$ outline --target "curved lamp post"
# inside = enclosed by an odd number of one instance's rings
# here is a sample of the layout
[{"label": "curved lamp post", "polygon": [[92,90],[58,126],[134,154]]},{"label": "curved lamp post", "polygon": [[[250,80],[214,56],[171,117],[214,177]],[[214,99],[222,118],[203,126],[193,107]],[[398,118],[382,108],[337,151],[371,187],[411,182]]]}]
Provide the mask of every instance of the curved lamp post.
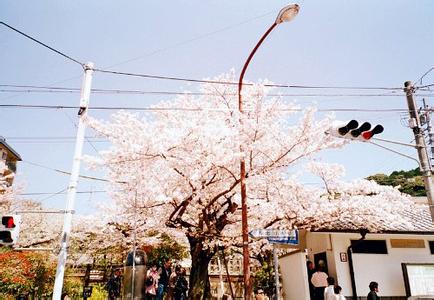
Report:
[{"label": "curved lamp post", "polygon": [[[240,162],[240,177],[241,193],[242,215],[242,227],[243,249],[243,268],[244,290],[244,299],[250,300],[252,289],[250,278],[250,265],[249,260],[248,237],[247,207],[247,198],[245,181],[246,175],[244,155]],[[251,52],[246,61],[241,72],[238,84],[238,91],[239,111],[241,115],[243,112],[242,91],[244,75],[250,62],[257,50],[266,38],[276,26],[282,23],[291,21],[299,12],[299,5],[295,4],[290,4],[281,9],[275,21],[265,33],[258,42]],[[240,146],[242,154],[244,150],[242,142]],[[242,125],[242,119],[240,116],[240,122]]]}]

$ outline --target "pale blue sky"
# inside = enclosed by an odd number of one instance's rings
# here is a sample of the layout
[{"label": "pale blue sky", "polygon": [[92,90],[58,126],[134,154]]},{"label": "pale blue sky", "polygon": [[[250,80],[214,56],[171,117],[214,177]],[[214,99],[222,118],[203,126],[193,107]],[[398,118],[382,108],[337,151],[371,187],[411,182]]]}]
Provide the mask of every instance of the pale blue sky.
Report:
[{"label": "pale blue sky", "polygon": [[[251,49],[272,22],[285,1],[17,1],[3,0],[0,4],[0,19],[81,61],[92,61],[99,69],[115,65],[113,69],[132,72],[203,79],[234,69],[238,73]],[[406,80],[415,80],[434,65],[434,1],[310,1],[300,1],[301,12],[293,22],[279,26],[270,36],[255,56],[245,77],[248,80],[268,79],[278,83],[310,85],[401,87]],[[44,192],[53,193],[66,188],[69,177],[28,163],[35,163],[54,168],[70,171],[74,145],[72,139],[62,143],[43,140],[17,140],[24,137],[75,137],[76,110],[4,109],[0,111],[0,133],[22,156],[25,162],[19,163],[17,183],[26,184],[25,193]],[[0,26],[0,84],[45,85],[80,87],[82,70],[79,66],[5,28]],[[367,144],[354,143],[340,150],[329,151],[323,156],[326,161],[341,163],[347,168],[347,180],[376,173],[417,167],[414,162]],[[403,97],[294,97],[304,106],[315,100],[322,109],[342,108],[406,109],[406,101]],[[181,91],[195,87],[186,83],[116,77],[99,73],[94,75],[93,88],[100,88]],[[407,142],[412,140],[411,131],[402,125],[400,113],[358,113],[335,113],[339,119],[355,118],[384,124],[385,131],[382,137]],[[0,104],[43,104],[78,105],[79,94],[22,94],[1,92]],[[171,97],[163,96],[91,95],[91,106],[145,106]],[[76,205],[79,212],[93,211],[93,204],[106,198],[105,193],[78,195]],[[104,184],[80,179],[79,191],[105,190]],[[46,207],[64,208],[66,196],[61,194],[43,201]],[[369,91],[313,91],[308,93],[372,93]],[[399,151],[416,156],[414,149],[395,147]],[[84,154],[96,154],[91,146],[86,144]],[[434,83],[434,73],[425,78],[425,83]],[[282,93],[302,93],[300,90],[284,89]],[[102,149],[108,145],[95,142],[95,148]],[[107,119],[107,113],[91,113]],[[33,199],[43,199],[51,195],[38,195]],[[83,167],[82,174],[93,174]]]}]

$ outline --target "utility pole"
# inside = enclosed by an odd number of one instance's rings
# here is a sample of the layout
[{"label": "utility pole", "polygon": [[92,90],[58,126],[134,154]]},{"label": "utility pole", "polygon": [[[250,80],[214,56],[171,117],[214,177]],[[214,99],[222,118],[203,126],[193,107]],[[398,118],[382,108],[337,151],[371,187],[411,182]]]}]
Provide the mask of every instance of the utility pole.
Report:
[{"label": "utility pole", "polygon": [[82,151],[85,133],[85,127],[84,118],[86,115],[89,102],[89,98],[91,90],[92,75],[94,66],[93,63],[87,63],[84,67],[84,76],[81,90],[80,103],[80,108],[78,114],[79,121],[78,123],[75,148],[69,185],[67,191],[67,205],[64,217],[63,231],[62,232],[60,250],[58,259],[53,294],[53,300],[59,300],[61,299],[67,254],[69,238],[72,225],[72,215],[74,211],[74,205],[77,186],[82,155]]},{"label": "utility pole", "polygon": [[421,168],[421,172],[424,179],[425,187],[432,221],[434,224],[434,189],[432,180],[431,165],[428,158],[427,150],[425,141],[423,133],[421,130],[421,124],[415,101],[413,97],[414,89],[411,81],[406,81],[404,84],[409,112],[410,117],[409,121],[410,127],[413,131],[414,135],[419,159]]},{"label": "utility pole", "polygon": [[434,134],[432,130],[431,115],[431,109],[426,103],[424,98],[423,100],[424,109],[425,117],[425,122],[427,127],[428,137],[430,148],[431,157],[430,158],[431,166],[433,166],[434,164]]}]

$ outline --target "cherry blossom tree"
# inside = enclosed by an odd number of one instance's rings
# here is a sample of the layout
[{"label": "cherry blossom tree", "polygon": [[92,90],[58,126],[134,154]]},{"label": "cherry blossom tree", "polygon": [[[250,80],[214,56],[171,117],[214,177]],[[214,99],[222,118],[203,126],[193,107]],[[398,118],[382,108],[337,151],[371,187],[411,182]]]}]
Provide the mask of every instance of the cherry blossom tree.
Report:
[{"label": "cherry blossom tree", "polygon": [[[331,227],[337,221],[346,223],[356,228],[363,227],[372,230],[380,230],[397,225],[396,212],[409,203],[400,193],[392,188],[379,187],[375,183],[364,181],[346,185],[338,180],[339,167],[316,163],[305,164],[320,150],[340,147],[345,143],[323,133],[331,124],[331,118],[316,120],[314,107],[301,112],[295,104],[286,102],[279,97],[268,97],[269,89],[263,83],[246,85],[243,90],[245,113],[239,114],[236,84],[204,84],[200,89],[200,95],[187,93],[173,100],[159,103],[151,113],[141,116],[123,111],[117,112],[109,122],[90,118],[86,121],[99,134],[107,138],[112,144],[111,148],[101,152],[99,157],[88,160],[91,166],[105,166],[110,182],[112,202],[107,202],[107,211],[111,211],[113,222],[119,224],[126,223],[132,228],[137,216],[141,223],[140,231],[151,229],[181,237],[188,241],[192,261],[189,298],[202,299],[209,291],[208,264],[220,246],[241,246],[240,188],[239,161],[243,156],[246,164],[249,228],[278,228],[282,229]],[[324,180],[326,188],[306,188],[297,178],[302,170],[312,172]],[[233,73],[216,77],[215,81],[234,82]],[[252,243],[252,252],[261,248]],[[240,153],[240,144],[245,151]]]}]

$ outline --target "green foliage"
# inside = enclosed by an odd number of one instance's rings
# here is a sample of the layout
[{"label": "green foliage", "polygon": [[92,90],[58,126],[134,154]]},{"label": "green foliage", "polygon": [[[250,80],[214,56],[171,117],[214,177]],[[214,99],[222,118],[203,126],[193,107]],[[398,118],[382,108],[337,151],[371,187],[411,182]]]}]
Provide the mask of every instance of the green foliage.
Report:
[{"label": "green foliage", "polygon": [[161,242],[158,246],[152,247],[143,247],[147,255],[148,261],[148,266],[157,265],[157,266],[162,265],[163,262],[169,258],[173,260],[181,260],[189,256],[188,255],[187,248],[178,243],[172,239],[167,235],[164,234],[160,236]]},{"label": "green foliage", "polygon": [[89,298],[87,299],[92,300],[104,300],[108,298],[108,294],[106,290],[105,289],[104,285],[98,284],[97,285],[93,285],[92,294],[93,295]]},{"label": "green foliage", "polygon": [[274,269],[272,253],[268,252],[260,259],[261,265],[253,275],[253,287],[255,292],[260,289],[262,289],[266,295],[270,296],[274,294],[275,290],[275,284]]},{"label": "green foliage", "polygon": [[70,298],[75,299],[81,299],[81,297],[83,289],[83,283],[81,279],[79,278],[66,275],[64,279],[62,293],[67,293]]},{"label": "green foliage", "polygon": [[398,187],[400,192],[408,194],[412,196],[426,196],[426,193],[423,178],[421,175],[419,168],[407,171],[396,171],[392,172],[389,176],[384,174],[377,174],[367,177],[368,180],[373,180],[381,185],[386,185],[391,186]]}]

